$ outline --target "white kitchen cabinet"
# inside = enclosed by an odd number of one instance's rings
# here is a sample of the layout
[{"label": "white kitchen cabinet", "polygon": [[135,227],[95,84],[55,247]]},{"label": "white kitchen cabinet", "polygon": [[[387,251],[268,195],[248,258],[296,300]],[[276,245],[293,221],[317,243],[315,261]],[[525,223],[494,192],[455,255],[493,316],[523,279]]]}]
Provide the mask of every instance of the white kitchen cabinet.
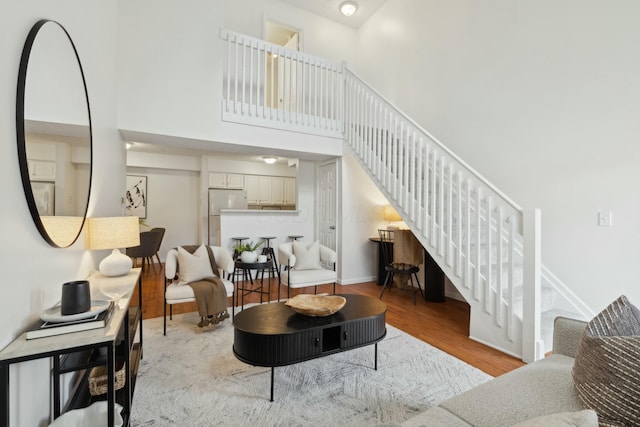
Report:
[{"label": "white kitchen cabinet", "polygon": [[268,205],[272,204],[272,199],[271,176],[250,175],[245,175],[245,183],[248,203],[254,205]]},{"label": "white kitchen cabinet", "polygon": [[55,162],[49,161],[45,161],[30,160],[28,163],[28,167],[30,180],[37,181],[55,181],[56,177],[56,166]]},{"label": "white kitchen cabinet", "polygon": [[283,180],[283,195],[285,205],[296,205],[296,178],[289,177],[285,177]]},{"label": "white kitchen cabinet", "polygon": [[209,187],[212,188],[242,189],[245,189],[245,181],[244,183],[245,176],[241,174],[234,174],[215,172],[209,172]]},{"label": "white kitchen cabinet", "polygon": [[280,205],[284,205],[284,177],[271,177],[271,200],[272,204]]}]

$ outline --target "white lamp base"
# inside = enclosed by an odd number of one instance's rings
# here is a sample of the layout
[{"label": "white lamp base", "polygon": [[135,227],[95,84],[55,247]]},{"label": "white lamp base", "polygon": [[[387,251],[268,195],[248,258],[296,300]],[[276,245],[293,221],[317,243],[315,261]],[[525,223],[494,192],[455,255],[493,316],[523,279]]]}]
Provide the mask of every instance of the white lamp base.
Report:
[{"label": "white lamp base", "polygon": [[103,275],[111,277],[120,276],[127,274],[131,270],[132,266],[132,262],[131,258],[123,254],[117,249],[113,249],[112,253],[101,261],[99,265],[99,270]]}]

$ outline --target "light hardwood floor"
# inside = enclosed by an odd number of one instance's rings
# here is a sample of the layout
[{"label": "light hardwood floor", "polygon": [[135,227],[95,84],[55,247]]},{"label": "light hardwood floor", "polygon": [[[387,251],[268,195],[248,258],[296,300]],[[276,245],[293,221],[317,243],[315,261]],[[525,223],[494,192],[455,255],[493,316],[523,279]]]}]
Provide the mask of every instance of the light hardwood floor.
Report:
[{"label": "light hardwood floor", "polygon": [[[522,361],[479,343],[468,338],[469,304],[448,298],[444,303],[433,303],[425,301],[419,297],[414,307],[411,293],[394,288],[382,297],[387,306],[387,323],[482,370],[493,376],[501,375],[523,365]],[[146,265],[142,273],[143,286],[143,319],[161,317],[163,313],[164,269],[161,264]],[[374,282],[363,283],[336,287],[336,292],[369,295],[378,298],[381,288]],[[195,303],[179,304],[173,307],[174,314],[196,311]],[[271,281],[270,300],[277,300],[277,279]],[[259,297],[256,293],[245,297],[245,303],[258,302]],[[318,287],[318,292],[332,292],[332,285]],[[282,287],[281,295],[286,297],[286,287]],[[305,288],[303,292],[313,293],[313,288]],[[298,293],[298,290],[292,290],[292,296]]]}]

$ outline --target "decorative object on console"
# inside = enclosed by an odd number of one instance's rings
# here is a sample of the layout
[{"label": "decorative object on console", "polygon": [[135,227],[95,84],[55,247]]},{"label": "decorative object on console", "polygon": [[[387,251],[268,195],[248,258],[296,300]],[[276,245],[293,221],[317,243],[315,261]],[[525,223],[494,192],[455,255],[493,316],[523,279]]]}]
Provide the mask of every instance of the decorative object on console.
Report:
[{"label": "decorative object on console", "polygon": [[384,220],[390,223],[386,226],[388,230],[397,230],[401,227],[393,222],[402,221],[402,218],[392,206],[388,205],[384,209]]},{"label": "decorative object on console", "polygon": [[138,246],[140,243],[138,217],[108,217],[106,218],[89,218],[87,236],[89,249],[95,250],[112,249],[112,254],[101,261],[99,266],[99,270],[103,275],[112,277],[125,275],[132,269],[132,259],[121,253],[118,248],[124,248]]},{"label": "decorative object on console", "polygon": [[86,312],[91,308],[91,299],[89,281],[85,280],[78,280],[64,283],[62,287],[61,306],[61,314],[66,316]]},{"label": "decorative object on console", "polygon": [[90,309],[86,313],[86,317],[79,314],[67,316],[60,315],[60,306],[55,306],[43,312],[40,321],[26,332],[26,340],[54,336],[74,332],[78,332],[105,327],[109,322],[113,314],[115,304],[111,301],[93,301]]},{"label": "decorative object on console", "polygon": [[286,301],[285,304],[290,307],[297,313],[312,317],[325,317],[334,314],[344,307],[346,303],[346,298],[338,295],[323,295],[299,294]]}]

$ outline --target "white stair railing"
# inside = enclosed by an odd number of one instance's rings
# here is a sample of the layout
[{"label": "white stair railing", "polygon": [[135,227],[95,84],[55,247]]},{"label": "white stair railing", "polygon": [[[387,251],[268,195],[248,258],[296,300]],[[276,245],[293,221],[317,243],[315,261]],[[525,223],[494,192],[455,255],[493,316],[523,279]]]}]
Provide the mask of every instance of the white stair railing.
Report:
[{"label": "white stair railing", "polygon": [[473,338],[528,361],[541,357],[540,318],[539,213],[527,213],[435,138],[343,65],[315,57],[234,32],[222,30],[220,36],[227,46],[223,86],[223,120],[227,121],[340,138],[344,138],[346,150],[351,151],[423,245],[471,306],[470,334]]},{"label": "white stair railing", "polygon": [[278,128],[335,137],[342,137],[343,97],[343,65],[289,49],[251,37],[222,29],[220,36],[226,44],[226,66],[224,70],[223,105],[223,120]]},{"label": "white stair railing", "polygon": [[[539,278],[539,263],[526,266],[534,273],[521,272],[525,266],[523,254],[523,212],[521,208],[436,139],[350,71],[345,69],[345,139],[355,156],[424,246],[471,305],[474,317],[491,319],[482,323],[495,325],[495,330],[477,338],[514,355],[533,360],[539,357],[539,325],[533,321],[523,321],[514,312],[516,288],[523,285],[524,278]],[[526,294],[526,312],[539,313],[539,291]],[[534,330],[523,334],[523,326]],[[528,336],[527,343],[523,342],[523,336]],[[532,280],[539,288],[539,280]]]}]

